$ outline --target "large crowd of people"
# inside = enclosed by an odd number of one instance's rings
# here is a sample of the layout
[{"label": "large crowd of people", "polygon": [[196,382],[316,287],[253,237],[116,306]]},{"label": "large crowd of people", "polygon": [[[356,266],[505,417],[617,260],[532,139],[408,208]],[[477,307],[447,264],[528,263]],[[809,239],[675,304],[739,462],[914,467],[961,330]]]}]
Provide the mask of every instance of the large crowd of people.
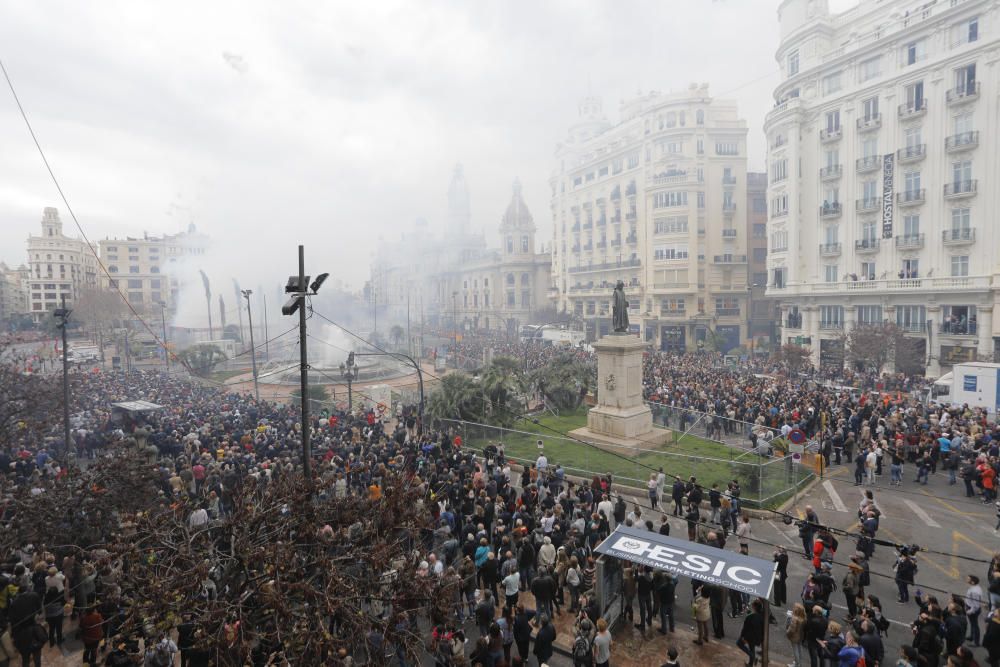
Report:
[{"label": "large crowd of people", "polygon": [[[440,665],[544,664],[553,657],[557,619],[571,618],[575,664],[607,665],[614,651],[605,611],[598,605],[595,548],[619,523],[670,534],[670,503],[687,526],[687,538],[723,548],[731,541],[744,553],[755,545],[749,517],[741,512],[740,489],[728,480],[670,480],[669,472],[651,475],[649,498],[634,498],[609,475],[571,480],[556,462],[540,458],[520,467],[505,458],[502,443],[472,452],[451,434],[420,423],[410,407],[391,420],[365,411],[316,415],[312,421],[315,466],[324,489],[337,495],[377,498],[389,475],[417,473],[423,481],[428,518],[433,524],[416,576],[439,576],[453,594],[451,613],[426,617],[427,650]],[[723,432],[754,424],[781,434],[803,429],[829,465],[853,466],[857,485],[871,485],[889,466],[891,481],[922,480],[939,469],[985,503],[995,502],[1000,430],[981,410],[927,405],[915,398],[916,381],[900,377],[837,377],[856,389],[832,389],[815,378],[789,373],[773,362],[756,361],[730,368],[700,355],[649,354],[645,360],[645,398],[668,407],[666,420],[701,412]],[[133,426],[111,422],[111,402],[139,398],[164,406],[143,418],[143,434],[154,449],[164,498],[197,497],[203,503],[190,522],[210,522],[230,511],[234,488],[247,476],[264,481],[299,467],[299,413],[296,407],[225,393],[156,372],[74,374],[72,442],[67,445],[80,462],[113,455]],[[20,544],[0,564],[0,662],[40,665],[45,644],[59,646],[72,628],[83,641],[86,664],[172,664],[176,652],[184,665],[208,665],[208,657],[193,640],[191,620],[158,637],[124,637],[116,633],[115,572],[96,550],[44,544]],[[885,620],[868,570],[879,536],[880,510],[872,493],[851,536],[856,548],[847,568],[832,562],[839,533],[826,529],[810,507],[799,524],[804,556],[814,566],[798,597],[787,595],[787,552],[776,549],[779,577],[774,603],[791,606],[786,635],[798,665],[807,652],[811,667],[834,663],[856,667],[849,659],[866,652],[866,667],[894,660],[877,652]],[[911,649],[902,652],[899,665],[973,667],[973,648],[982,642],[990,666],[1000,665],[1000,556],[952,597],[922,595]],[[690,600],[699,647],[725,635],[723,613],[743,619],[738,644],[753,665],[766,621],[759,601],[714,586],[692,582]],[[672,633],[684,587],[670,574],[625,564],[622,573],[623,615],[645,634],[659,619],[659,633]],[[56,428],[0,445],[0,469],[11,485],[25,485],[62,473],[67,446]],[[907,601],[916,575],[916,554],[902,549],[894,565],[897,599]],[[350,665],[385,648],[371,635],[344,647],[334,664]],[[530,343],[495,350],[495,354],[524,353],[531,364],[544,364],[550,349]],[[833,618],[831,596],[838,577],[850,611],[842,623]],[[463,355],[483,354],[471,341],[462,341]]]}]

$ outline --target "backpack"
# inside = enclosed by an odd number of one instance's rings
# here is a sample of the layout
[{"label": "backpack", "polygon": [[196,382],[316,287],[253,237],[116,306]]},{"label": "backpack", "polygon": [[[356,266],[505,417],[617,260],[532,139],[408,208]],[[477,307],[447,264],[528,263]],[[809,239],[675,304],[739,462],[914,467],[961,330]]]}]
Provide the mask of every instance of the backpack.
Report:
[{"label": "backpack", "polygon": [[854,666],[855,667],[867,667],[865,655],[865,652],[863,648],[859,647],[860,654]]},{"label": "backpack", "polygon": [[582,635],[578,635],[574,643],[572,654],[575,662],[589,665],[592,657],[592,646],[589,640]]}]

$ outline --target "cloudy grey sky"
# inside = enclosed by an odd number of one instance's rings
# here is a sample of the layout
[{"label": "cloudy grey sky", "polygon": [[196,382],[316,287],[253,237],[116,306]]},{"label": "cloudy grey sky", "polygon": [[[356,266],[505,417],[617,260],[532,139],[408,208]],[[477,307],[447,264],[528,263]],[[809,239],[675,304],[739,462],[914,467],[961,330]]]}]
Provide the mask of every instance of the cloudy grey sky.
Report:
[{"label": "cloudy grey sky", "polygon": [[[1,0],[0,53],[76,213],[91,238],[180,231],[190,219],[224,247],[222,262],[245,283],[281,279],[295,268],[295,245],[306,242],[310,271],[327,270],[355,289],[362,285],[378,238],[393,238],[417,216],[440,228],[453,163],[463,162],[471,193],[475,226],[493,231],[509,197],[511,180],[518,176],[545,241],[550,238],[547,183],[554,146],[575,118],[577,101],[590,90],[603,97],[606,113],[615,120],[619,101],[637,91],[682,89],[692,82],[710,82],[713,94],[736,98],[751,129],[751,168],[763,168],[764,144],[760,129],[777,76],[777,0],[545,1],[299,2],[53,2],[46,0]],[[26,235],[37,230],[43,206],[58,206],[68,227],[72,226],[6,89],[0,89],[0,258],[14,265],[24,260]]]}]

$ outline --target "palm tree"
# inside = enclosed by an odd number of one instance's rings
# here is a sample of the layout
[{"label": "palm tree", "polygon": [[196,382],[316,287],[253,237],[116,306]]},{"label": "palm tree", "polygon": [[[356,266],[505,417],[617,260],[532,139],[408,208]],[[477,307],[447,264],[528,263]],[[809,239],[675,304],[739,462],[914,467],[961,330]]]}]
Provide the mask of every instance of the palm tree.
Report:
[{"label": "palm tree", "polygon": [[196,375],[204,377],[212,373],[213,367],[227,359],[226,355],[220,348],[214,345],[206,344],[200,344],[188,348],[180,352],[179,356],[183,363]]},{"label": "palm tree", "polygon": [[530,377],[530,383],[545,399],[548,406],[557,410],[573,410],[579,407],[594,381],[594,368],[577,358],[571,353],[566,353],[555,358],[547,364],[535,370]]},{"label": "palm tree", "polygon": [[395,347],[399,348],[405,336],[405,332],[403,328],[399,325],[393,325],[390,330],[389,335]]},{"label": "palm tree", "polygon": [[484,412],[491,423],[509,425],[519,416],[523,405],[522,397],[526,388],[520,363],[511,357],[497,357],[484,369],[480,379],[481,390],[484,400]]},{"label": "palm tree", "polygon": [[479,397],[479,387],[472,377],[462,372],[455,372],[444,376],[438,386],[427,399],[426,412],[433,420],[461,420],[477,422],[482,419],[482,401]]}]

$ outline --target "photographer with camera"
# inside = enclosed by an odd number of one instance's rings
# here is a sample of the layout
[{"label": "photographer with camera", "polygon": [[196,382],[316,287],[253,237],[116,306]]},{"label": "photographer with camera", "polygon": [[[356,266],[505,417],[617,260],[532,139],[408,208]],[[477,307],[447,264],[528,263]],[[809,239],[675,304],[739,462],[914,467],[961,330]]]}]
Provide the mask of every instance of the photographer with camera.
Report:
[{"label": "photographer with camera", "polygon": [[905,603],[909,601],[909,586],[915,583],[915,575],[917,571],[917,565],[912,555],[919,551],[919,547],[913,545],[899,547],[899,556],[893,566],[895,573],[895,581],[897,585],[899,593],[897,601],[901,603]]}]

